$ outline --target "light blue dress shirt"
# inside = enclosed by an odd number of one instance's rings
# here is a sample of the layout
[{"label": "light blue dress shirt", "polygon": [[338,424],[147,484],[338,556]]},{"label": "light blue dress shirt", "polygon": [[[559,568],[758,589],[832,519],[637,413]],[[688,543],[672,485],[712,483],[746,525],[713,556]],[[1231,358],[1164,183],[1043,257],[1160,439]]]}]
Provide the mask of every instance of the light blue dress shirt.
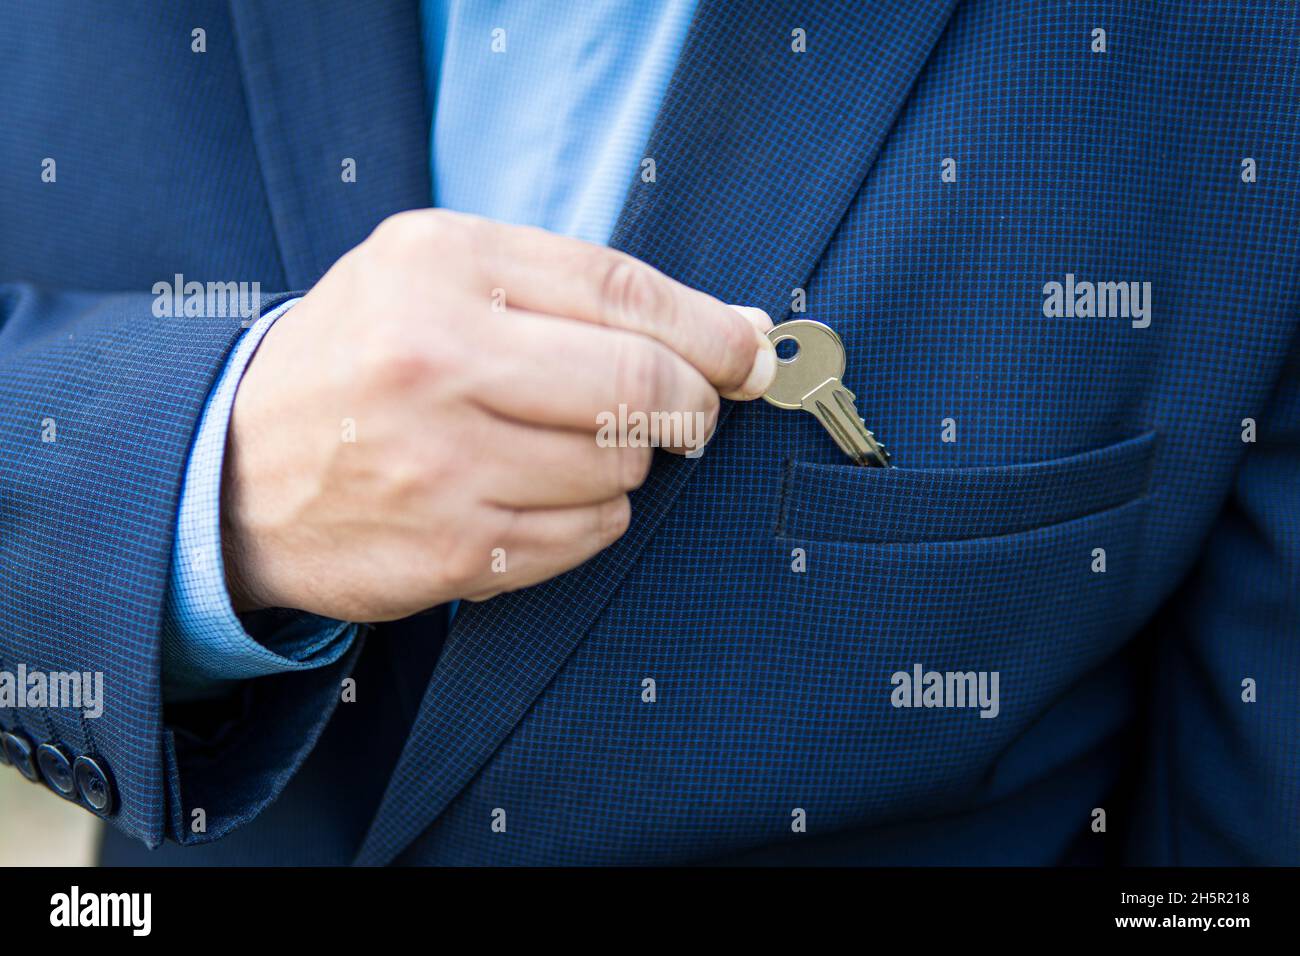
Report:
[{"label": "light blue dress shirt", "polygon": [[[641,172],[644,146],[688,31],[696,0],[592,0],[562,5],[505,0],[421,0],[425,77],[434,113],[430,154],[434,205],[514,223],[532,225],[604,245],[608,241],[628,188]],[[225,586],[220,540],[219,509],[222,457],[237,385],[261,338],[290,302],[257,321],[238,343],[205,405],[183,483],[163,632],[163,686],[169,700],[210,695],[241,679],[333,663],[347,651],[359,627],[306,614],[263,614],[255,621],[235,615]]]},{"label": "light blue dress shirt", "polygon": [[166,699],[178,700],[222,692],[232,681],[332,663],[348,650],[357,626],[302,613],[262,615],[264,625],[247,624],[259,633],[256,639],[235,614],[225,583],[220,535],[219,506],[224,447],[235,396],[241,376],[271,324],[298,300],[292,300],[257,320],[238,342],[207,399],[191,451],[181,494],[170,579],[163,619],[163,686]]},{"label": "light blue dress shirt", "polygon": [[511,0],[424,0],[422,7],[428,100],[435,105],[431,148],[434,205],[504,221],[535,226],[602,244],[607,242],[629,187],[640,173],[646,141],[690,24],[696,0],[587,0],[559,5]]}]

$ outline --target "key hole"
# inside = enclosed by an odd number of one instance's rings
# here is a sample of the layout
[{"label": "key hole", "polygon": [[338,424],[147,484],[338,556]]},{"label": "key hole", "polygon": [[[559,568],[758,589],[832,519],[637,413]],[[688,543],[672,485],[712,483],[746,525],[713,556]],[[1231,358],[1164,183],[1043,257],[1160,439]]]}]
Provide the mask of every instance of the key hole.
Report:
[{"label": "key hole", "polygon": [[792,362],[796,357],[799,351],[798,342],[793,338],[786,338],[777,342],[774,347],[779,360],[786,363]]}]

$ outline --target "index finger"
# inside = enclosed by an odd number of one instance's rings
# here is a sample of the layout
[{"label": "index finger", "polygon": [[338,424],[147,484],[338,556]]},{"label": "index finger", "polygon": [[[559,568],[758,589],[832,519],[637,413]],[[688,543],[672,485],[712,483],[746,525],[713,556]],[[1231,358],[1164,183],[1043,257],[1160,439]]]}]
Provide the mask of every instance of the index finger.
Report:
[{"label": "index finger", "polygon": [[679,283],[626,253],[530,227],[511,226],[480,219],[472,228],[482,230],[480,254],[490,280],[505,291],[506,302],[535,311],[648,335],[678,353],[727,398],[756,399],[768,387],[776,369],[776,353],[764,333],[773,325],[762,309],[748,309],[749,316],[703,292]]}]

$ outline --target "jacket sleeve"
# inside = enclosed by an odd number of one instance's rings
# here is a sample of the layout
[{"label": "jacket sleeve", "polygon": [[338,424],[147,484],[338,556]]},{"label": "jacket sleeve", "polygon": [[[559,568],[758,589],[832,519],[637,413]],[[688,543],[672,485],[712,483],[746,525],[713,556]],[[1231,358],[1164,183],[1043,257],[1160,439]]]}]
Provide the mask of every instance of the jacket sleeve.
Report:
[{"label": "jacket sleeve", "polygon": [[1224,509],[1208,532],[1198,565],[1163,617],[1154,654],[1154,695],[1149,703],[1150,727],[1144,783],[1136,806],[1133,863],[1173,865],[1300,865],[1300,582],[1300,349],[1294,349],[1267,406],[1244,410],[1229,423],[1227,441],[1244,441],[1244,454]]},{"label": "jacket sleeve", "polygon": [[[192,438],[209,391],[243,329],[238,317],[156,317],[152,295],[55,292],[13,283],[0,286],[0,723],[10,766],[100,813],[127,834],[155,847],[168,837],[185,844],[210,841],[252,818],[274,799],[310,751],[339,699],[339,687],[361,650],[361,640],[330,667],[250,681],[225,702],[219,721],[210,713],[164,714],[160,672],[162,624],[180,489]],[[293,296],[262,297],[264,313]]]}]

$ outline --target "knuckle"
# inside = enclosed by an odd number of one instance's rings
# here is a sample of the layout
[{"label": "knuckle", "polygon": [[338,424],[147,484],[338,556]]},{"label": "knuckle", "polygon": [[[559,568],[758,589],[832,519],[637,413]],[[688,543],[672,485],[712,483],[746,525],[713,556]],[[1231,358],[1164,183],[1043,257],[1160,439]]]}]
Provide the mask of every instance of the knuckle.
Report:
[{"label": "knuckle", "polygon": [[437,379],[441,372],[441,363],[438,351],[426,349],[419,343],[395,330],[388,330],[369,337],[368,342],[361,348],[358,362],[362,380],[369,388],[384,392],[395,390],[402,392]]},{"label": "knuckle", "polygon": [[426,266],[431,260],[429,256],[447,254],[464,245],[463,238],[471,228],[472,218],[455,215],[440,209],[420,209],[400,212],[387,217],[376,229],[373,235],[387,250],[419,256],[419,261]]},{"label": "knuckle", "polygon": [[419,499],[430,478],[420,463],[411,456],[394,456],[392,460],[386,462],[382,478],[382,492],[385,500],[404,505]]},{"label": "knuckle", "polygon": [[718,393],[711,388],[706,388],[697,409],[705,415],[705,424],[711,431],[718,419],[721,405]]},{"label": "knuckle", "polygon": [[640,487],[648,476],[653,459],[653,450],[648,447],[633,447],[619,450],[619,489],[625,492],[633,490]]},{"label": "knuckle", "polygon": [[452,323],[429,323],[398,308],[361,328],[352,350],[361,381],[367,388],[387,393],[401,391],[409,396],[430,394],[432,389],[445,394],[457,393],[471,387],[484,374],[489,362],[475,347],[464,328]]},{"label": "knuckle", "polygon": [[604,267],[600,296],[603,313],[613,317],[618,324],[636,327],[642,327],[663,310],[663,290],[647,266],[627,256],[617,254],[610,257]]},{"label": "knuckle", "polygon": [[478,217],[439,209],[440,236],[444,242],[443,248],[449,251],[453,250],[470,251],[478,253],[486,250],[490,233],[488,221]]},{"label": "knuckle", "polygon": [[603,540],[612,542],[622,537],[630,525],[631,515],[631,507],[629,498],[624,494],[599,506],[596,518],[598,535]]},{"label": "knuckle", "polygon": [[728,352],[741,357],[747,368],[751,363],[760,344],[754,326],[733,310],[731,320],[726,323],[722,337],[726,345]]},{"label": "knuckle", "polygon": [[493,545],[482,536],[470,534],[462,537],[457,546],[448,552],[442,565],[442,573],[445,580],[456,593],[462,593],[474,588],[478,583],[490,570]]},{"label": "knuckle", "polygon": [[432,234],[435,227],[436,210],[408,210],[390,215],[380,222],[374,231],[374,236],[399,242],[408,241]]},{"label": "knuckle", "polygon": [[614,366],[616,402],[628,404],[629,408],[647,410],[656,406],[669,375],[665,354],[647,339],[645,342],[628,341],[619,351]]},{"label": "knuckle", "polygon": [[720,358],[720,369],[730,385],[739,386],[745,381],[753,364],[759,344],[752,326],[742,317],[736,315],[735,319],[724,324],[718,338],[722,351]]}]

